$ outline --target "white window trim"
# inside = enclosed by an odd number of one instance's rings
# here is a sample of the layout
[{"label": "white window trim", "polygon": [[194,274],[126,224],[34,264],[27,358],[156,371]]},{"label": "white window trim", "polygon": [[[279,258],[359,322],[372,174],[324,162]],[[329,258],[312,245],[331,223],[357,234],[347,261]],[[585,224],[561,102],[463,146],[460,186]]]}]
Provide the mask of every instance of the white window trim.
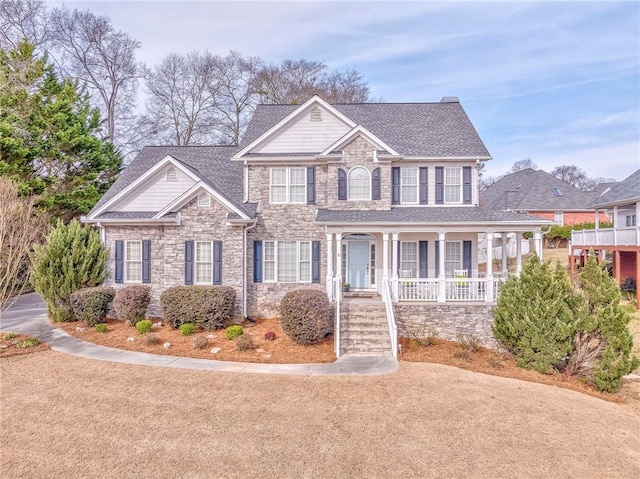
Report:
[{"label": "white window trim", "polygon": [[[195,285],[211,285],[213,280],[213,241],[194,241],[194,263],[193,280]],[[208,281],[198,281],[198,264],[211,264],[211,275]],[[203,243],[208,243],[210,251],[210,261],[200,261],[198,258],[198,245]]]},{"label": "white window trim", "polygon": [[[263,281],[266,283],[289,283],[287,284],[302,283],[308,284],[312,283],[313,268],[312,245],[312,241],[278,240],[269,240],[264,241],[263,264]],[[279,242],[296,243],[296,281],[282,281],[279,277],[279,270],[278,266],[279,262],[278,251],[278,244]],[[309,280],[304,280],[300,279],[301,264],[308,263],[309,265]],[[266,249],[268,244],[273,244],[273,261],[267,261],[266,256]],[[266,264],[269,263],[273,263],[274,279],[267,279],[267,271]],[[300,261],[301,254],[300,253],[303,247],[308,247],[308,261]]]},{"label": "white window trim", "polygon": [[415,262],[415,275],[412,277],[416,278],[419,277],[419,263],[420,259],[419,256],[420,254],[418,241],[400,241],[400,256],[399,260],[400,272],[401,277],[403,271],[402,264],[408,262],[407,260],[403,260],[403,244],[415,244],[416,257]]},{"label": "white window trim", "polygon": [[[135,284],[142,284],[142,267],[143,269],[142,240],[128,240],[124,242],[124,256],[123,269],[124,283]],[[130,280],[128,277],[128,267],[127,267],[129,263],[139,263],[140,267],[140,280]],[[136,243],[139,245],[140,256],[140,260],[128,260],[128,254],[129,244],[133,244]]]},{"label": "white window trim", "polygon": [[[269,189],[270,203],[273,204],[306,204],[307,192],[306,167],[270,167]],[[291,190],[292,186],[303,186],[303,185],[292,185],[290,181],[291,175],[291,170],[295,169],[304,170],[304,188],[305,191],[303,200],[299,201],[291,201]],[[283,187],[284,185],[286,192],[286,201],[274,201],[272,192],[273,190],[273,172],[276,170],[285,170],[286,173],[285,178],[285,185],[280,184],[275,186]]]},{"label": "white window trim", "polygon": [[211,205],[211,198],[209,194],[205,193],[200,193],[202,194],[198,195],[197,202],[197,206],[200,207],[207,207]]},{"label": "white window trim", "polygon": [[[347,201],[371,201],[372,197],[372,175],[370,171],[366,168],[362,166],[357,166],[350,169],[347,174]],[[363,170],[367,173],[368,177],[369,193],[368,198],[352,198],[350,179],[352,173],[358,170]]]},{"label": "white window trim", "polygon": [[561,211],[555,211],[554,214],[554,222],[556,225],[563,226],[564,222],[564,213]]},{"label": "white window trim", "polygon": [[[420,204],[420,169],[417,167],[402,167],[400,171],[400,203],[407,205],[413,205]],[[404,185],[403,182],[402,170],[412,170],[416,172],[416,185]],[[416,201],[404,201],[403,188],[409,186],[415,186],[416,194]]]},{"label": "white window trim", "polygon": [[[444,167],[443,174],[443,203],[452,205],[463,204],[463,198],[464,194],[463,189],[464,186],[463,169],[462,167]],[[456,169],[459,173],[460,184],[459,187],[459,201],[447,201],[447,186],[455,186],[453,185],[448,185],[447,180],[447,171]]]},{"label": "white window trim", "polygon": [[[445,276],[447,269],[447,263],[453,263],[453,261],[447,261],[447,244],[454,244],[454,243],[459,245],[460,259],[459,261],[453,269],[453,271],[463,269],[464,259],[463,241],[459,240],[453,240],[451,241],[445,241],[445,248],[443,262],[444,260],[445,272]],[[454,277],[452,275],[446,277]]]}]

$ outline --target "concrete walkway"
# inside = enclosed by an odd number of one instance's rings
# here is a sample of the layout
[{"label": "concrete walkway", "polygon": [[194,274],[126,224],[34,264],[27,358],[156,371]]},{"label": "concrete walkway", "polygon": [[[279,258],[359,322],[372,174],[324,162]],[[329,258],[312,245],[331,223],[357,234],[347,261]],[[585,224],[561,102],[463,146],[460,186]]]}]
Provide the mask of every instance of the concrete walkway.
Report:
[{"label": "concrete walkway", "polygon": [[86,358],[113,362],[176,368],[231,372],[298,375],[377,375],[390,373],[396,371],[399,365],[396,359],[388,357],[343,357],[330,364],[262,364],[220,361],[126,351],[97,345],[69,335],[64,331],[51,325],[46,314],[46,304],[35,292],[21,296],[7,311],[0,314],[0,331],[10,331],[33,336],[49,344],[53,350]]}]

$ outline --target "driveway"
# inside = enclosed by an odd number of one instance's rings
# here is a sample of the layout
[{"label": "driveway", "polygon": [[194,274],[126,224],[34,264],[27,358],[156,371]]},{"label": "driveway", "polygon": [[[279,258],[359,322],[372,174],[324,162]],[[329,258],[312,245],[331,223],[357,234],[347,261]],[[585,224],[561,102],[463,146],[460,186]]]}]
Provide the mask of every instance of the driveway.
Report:
[{"label": "driveway", "polygon": [[402,363],[397,373],[378,376],[294,376],[234,373],[153,367],[93,360],[52,351],[0,360],[0,452],[2,477],[217,478],[276,477],[280,478],[327,477],[451,477],[640,478],[640,416],[628,406],[607,402],[568,390],[485,375],[434,364]]}]

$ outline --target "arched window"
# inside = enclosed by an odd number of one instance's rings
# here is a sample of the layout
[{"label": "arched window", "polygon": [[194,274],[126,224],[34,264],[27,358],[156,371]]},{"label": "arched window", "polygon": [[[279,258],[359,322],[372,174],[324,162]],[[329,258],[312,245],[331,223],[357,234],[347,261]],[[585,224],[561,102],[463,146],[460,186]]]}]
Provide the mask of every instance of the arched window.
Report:
[{"label": "arched window", "polygon": [[369,171],[365,168],[361,167],[354,167],[349,171],[348,178],[348,200],[371,200],[371,180]]}]

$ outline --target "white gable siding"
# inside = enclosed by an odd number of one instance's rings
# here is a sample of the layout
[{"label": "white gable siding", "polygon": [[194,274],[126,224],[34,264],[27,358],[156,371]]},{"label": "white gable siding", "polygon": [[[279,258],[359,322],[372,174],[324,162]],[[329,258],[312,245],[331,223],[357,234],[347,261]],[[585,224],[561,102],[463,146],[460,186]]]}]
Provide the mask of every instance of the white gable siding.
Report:
[{"label": "white gable siding", "polygon": [[304,115],[297,119],[285,129],[275,136],[252,151],[255,153],[292,153],[297,152],[316,153],[322,151],[347,133],[351,129],[327,110],[322,109],[321,115],[322,121],[311,121],[311,110],[307,111]]},{"label": "white gable siding", "polygon": [[168,168],[164,168],[147,180],[144,184],[137,188],[109,209],[116,211],[150,211],[157,212],[176,199],[195,184],[194,180],[181,171],[178,171],[178,182],[166,181],[166,173]]}]

